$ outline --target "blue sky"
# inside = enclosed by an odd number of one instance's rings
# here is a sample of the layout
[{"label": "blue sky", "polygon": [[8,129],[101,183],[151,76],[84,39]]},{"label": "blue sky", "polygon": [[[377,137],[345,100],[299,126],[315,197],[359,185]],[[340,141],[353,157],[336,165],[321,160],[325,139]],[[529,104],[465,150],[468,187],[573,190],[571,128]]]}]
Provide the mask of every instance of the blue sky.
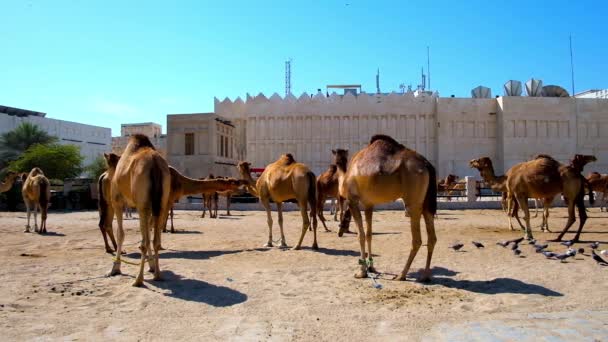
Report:
[{"label": "blue sky", "polygon": [[426,65],[426,45],[431,49],[431,86],[445,96],[469,97],[471,89],[479,85],[490,86],[493,94],[502,94],[502,84],[509,79],[524,81],[532,77],[542,79],[545,84],[559,84],[571,91],[568,35],[573,36],[576,92],[592,88],[608,88],[608,43],[605,24],[608,7],[607,1],[566,2],[502,1],[496,4],[490,2],[419,1],[410,6],[407,1],[246,1],[118,1],[78,1],[0,0],[2,52],[0,56],[0,104],[46,112],[49,117],[111,127],[114,135],[118,135],[120,123],[154,121],[166,125],[166,113],[213,112],[213,97],[234,99],[247,93],[284,94],[284,61],[293,57],[292,88],[296,95],[337,83],[360,83],[366,91],[375,91],[375,72],[380,67],[382,92],[397,90],[400,83],[416,85],[420,78],[420,68]]}]

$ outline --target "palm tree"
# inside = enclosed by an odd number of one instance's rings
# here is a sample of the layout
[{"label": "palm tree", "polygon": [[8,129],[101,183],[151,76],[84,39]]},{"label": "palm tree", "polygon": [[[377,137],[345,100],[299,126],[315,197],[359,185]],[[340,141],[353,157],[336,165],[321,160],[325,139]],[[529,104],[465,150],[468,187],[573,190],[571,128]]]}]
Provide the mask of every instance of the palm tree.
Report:
[{"label": "palm tree", "polygon": [[36,125],[28,122],[24,122],[12,131],[0,135],[0,168],[5,167],[10,161],[18,159],[20,155],[30,147],[36,144],[48,144],[57,142],[58,138],[50,135],[41,129]]}]

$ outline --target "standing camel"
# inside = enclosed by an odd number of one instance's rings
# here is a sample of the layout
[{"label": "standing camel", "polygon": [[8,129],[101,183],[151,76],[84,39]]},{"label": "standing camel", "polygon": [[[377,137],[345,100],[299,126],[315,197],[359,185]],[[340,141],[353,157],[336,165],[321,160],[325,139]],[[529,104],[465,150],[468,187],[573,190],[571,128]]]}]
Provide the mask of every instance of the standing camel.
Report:
[{"label": "standing camel", "polygon": [[600,205],[600,212],[604,211],[606,207],[606,196],[608,192],[608,175],[603,175],[597,172],[591,172],[586,178],[588,184],[592,191],[594,191],[598,193],[602,193],[603,208],[601,203]]},{"label": "standing camel", "polygon": [[[412,247],[406,264],[398,279],[405,280],[413,260],[422,244],[420,228],[420,218],[424,217],[428,237],[426,266],[419,280],[424,281],[429,280],[431,275],[430,265],[436,240],[434,224],[434,216],[437,206],[437,186],[435,169],[431,163],[421,155],[414,151],[407,148],[390,137],[385,135],[376,135],[371,138],[369,145],[354,155],[345,174],[340,177],[339,195],[344,197],[357,225],[361,253],[359,263],[360,269],[355,275],[356,279],[367,277],[368,272],[376,272],[373,266],[372,251],[372,217],[374,205],[393,201],[400,198],[404,201],[411,217]],[[366,223],[366,231],[364,231],[359,205],[360,203],[364,208]],[[346,213],[345,220],[350,216]],[[341,226],[341,230],[346,227]]]},{"label": "standing camel", "polygon": [[[526,239],[532,239],[533,235],[530,226],[530,217],[528,205],[528,198],[542,198],[544,207],[544,217],[548,217],[548,210],[555,196],[562,193],[568,206],[568,220],[566,226],[555,240],[559,242],[575,221],[575,204],[578,209],[580,222],[578,230],[573,241],[578,241],[581,232],[587,218],[584,206],[584,178],[581,174],[582,168],[586,163],[597,160],[594,156],[576,155],[569,165],[563,165],[548,155],[538,155],[535,159],[514,165],[507,173],[508,212],[511,212],[512,205],[521,208],[524,213],[524,218],[526,223],[525,234]],[[592,202],[592,195],[590,191],[590,199]],[[513,204],[513,198],[518,202]]]},{"label": "standing camel", "polygon": [[268,165],[256,182],[251,178],[250,164],[246,162],[240,162],[237,167],[243,179],[247,180],[247,188],[251,194],[259,198],[267,213],[267,222],[269,231],[268,240],[264,247],[273,247],[272,228],[273,223],[270,204],[271,199],[276,203],[281,237],[281,247],[287,247],[283,229],[283,210],[282,206],[284,201],[295,198],[298,204],[303,221],[301,233],[298,243],[292,248],[296,250],[300,249],[307,230],[310,226],[310,220],[308,216],[308,204],[310,205],[313,230],[313,249],[318,249],[317,239],[316,190],[316,178],[314,174],[306,165],[296,162],[291,154],[284,154],[276,161]]},{"label": "standing camel", "polygon": [[21,174],[13,171],[9,171],[6,176],[3,182],[0,182],[0,193],[6,192],[10,190],[13,186],[16,180],[20,178]]},{"label": "standing camel", "polygon": [[[140,245],[141,257],[139,273],[132,286],[143,286],[143,279],[144,263],[148,258],[150,269],[154,274],[154,280],[160,280],[161,278],[158,253],[161,245],[161,232],[170,208],[171,178],[168,163],[154,147],[146,135],[137,134],[130,137],[128,144],[116,166],[111,182],[111,201],[118,225],[116,257],[109,275],[121,274],[121,253],[124,239],[123,218],[123,211],[125,206],[131,206],[136,208],[139,218],[139,224],[142,240]],[[150,236],[151,230],[153,234],[153,241],[154,255],[152,255]]]},{"label": "standing camel", "polygon": [[[324,205],[327,198],[337,199],[338,204],[335,211],[337,215],[338,209],[340,212],[340,218],[342,218],[343,212],[343,201],[338,194],[338,168],[336,164],[331,164],[325,172],[318,176],[316,181],[317,191],[317,214],[319,219],[327,232],[331,231],[327,228],[323,214]],[[332,154],[336,156],[336,151],[332,149]]]},{"label": "standing camel", "polygon": [[232,178],[221,179],[199,180],[190,178],[185,176],[180,173],[173,167],[169,167],[171,176],[171,190],[170,201],[171,209],[170,213],[171,221],[171,233],[174,233],[173,216],[173,211],[172,204],[184,196],[202,193],[204,195],[211,194],[218,191],[232,191],[236,190],[246,182]]},{"label": "standing camel", "polygon": [[[104,152],[104,156],[107,166],[107,171],[101,174],[98,180],[98,198],[99,223],[98,225],[104,240],[105,249],[107,253],[113,253],[117,246],[113,231],[112,224],[114,213],[110,198],[111,182],[115,172],[116,166],[120,158],[121,157],[113,153],[108,154]],[[114,248],[114,250],[109,246],[108,237],[109,237]]]},{"label": "standing camel", "polygon": [[[48,207],[50,203],[51,194],[50,191],[50,182],[44,175],[43,171],[39,168],[36,167],[32,169],[23,183],[22,192],[23,199],[25,203],[27,211],[27,224],[24,232],[30,232],[30,216],[32,209],[34,213],[34,231],[42,234],[47,232],[46,224]],[[37,210],[39,209],[41,213],[41,220],[40,229],[38,229],[37,222]]]}]

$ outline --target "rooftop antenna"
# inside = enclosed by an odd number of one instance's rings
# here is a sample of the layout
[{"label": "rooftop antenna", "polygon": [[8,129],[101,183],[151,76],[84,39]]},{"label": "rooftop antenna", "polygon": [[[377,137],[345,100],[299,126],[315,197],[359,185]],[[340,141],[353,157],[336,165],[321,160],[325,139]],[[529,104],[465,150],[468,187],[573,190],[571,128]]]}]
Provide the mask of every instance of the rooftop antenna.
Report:
[{"label": "rooftop antenna", "polygon": [[428,89],[431,90],[431,81],[430,64],[430,50],[428,45],[427,48],[427,65],[428,83]]},{"label": "rooftop antenna", "polygon": [[380,75],[379,68],[377,69],[376,82],[377,94],[380,94]]},{"label": "rooftop antenna", "polygon": [[286,98],[290,93],[291,95],[291,64],[292,60],[290,57],[285,63],[285,94]]},{"label": "rooftop antenna", "polygon": [[400,89],[402,94],[404,94],[406,90],[406,87],[404,83],[402,83],[399,85],[399,89]]},{"label": "rooftop antenna", "polygon": [[571,80],[572,92],[572,96],[576,95],[575,94],[574,72],[573,63],[573,55],[572,42],[572,38],[570,34],[569,38],[570,52],[571,71]]}]

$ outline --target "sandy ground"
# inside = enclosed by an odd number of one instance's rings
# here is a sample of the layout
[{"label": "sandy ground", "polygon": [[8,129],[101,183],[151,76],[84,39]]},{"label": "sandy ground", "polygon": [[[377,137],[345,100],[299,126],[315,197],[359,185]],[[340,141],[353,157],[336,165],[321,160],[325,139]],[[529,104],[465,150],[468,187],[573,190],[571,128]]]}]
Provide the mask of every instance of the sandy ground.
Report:
[{"label": "sandy ground", "polygon": [[[371,279],[354,279],[358,256],[358,244],[355,234],[340,238],[334,233],[319,232],[320,251],[311,251],[312,234],[307,234],[302,251],[261,248],[267,236],[265,212],[233,212],[233,216],[216,219],[199,219],[200,212],[180,211],[176,213],[176,227],[180,233],[163,235],[161,267],[165,281],[153,282],[148,272],[144,289],[131,287],[137,267],[123,264],[123,276],[103,277],[111,269],[111,255],[104,253],[96,212],[50,213],[48,227],[52,233],[46,236],[23,233],[25,213],[0,213],[0,255],[2,262],[0,278],[0,326],[3,340],[253,340],[392,340],[452,339],[444,333],[462,331],[463,340],[471,336],[466,333],[493,324],[510,331],[504,320],[516,318],[533,321],[537,315],[575,313],[584,317],[608,317],[608,267],[600,267],[589,257],[587,243],[579,244],[587,251],[564,263],[548,260],[528,245],[522,245],[522,257],[516,257],[510,250],[497,246],[496,241],[519,237],[522,233],[508,231],[503,213],[497,210],[468,210],[464,211],[441,211],[436,224],[439,239],[433,261],[435,279],[430,284],[391,281],[389,273],[378,280],[382,288],[374,288]],[[381,211],[374,214],[374,250],[376,266],[380,272],[398,273],[404,265],[411,245],[408,221],[400,211]],[[608,249],[608,215],[593,207],[582,240],[603,242],[601,249]],[[126,220],[126,260],[137,261],[139,237],[136,220]],[[291,247],[296,241],[300,225],[299,213],[289,211],[285,218],[287,241]],[[593,341],[608,338],[608,322],[596,324],[588,336]],[[552,209],[550,222],[554,230],[566,223],[565,209]],[[423,267],[427,249],[423,246],[411,270]],[[556,235],[537,232],[541,221],[533,218],[536,238],[544,240]],[[466,244],[461,253],[447,247],[457,241]],[[486,249],[475,249],[470,240],[485,242]],[[553,243],[549,248],[554,251],[564,251],[566,247]],[[275,218],[275,239],[279,233]],[[337,224],[331,220],[331,226],[335,231]]]}]

